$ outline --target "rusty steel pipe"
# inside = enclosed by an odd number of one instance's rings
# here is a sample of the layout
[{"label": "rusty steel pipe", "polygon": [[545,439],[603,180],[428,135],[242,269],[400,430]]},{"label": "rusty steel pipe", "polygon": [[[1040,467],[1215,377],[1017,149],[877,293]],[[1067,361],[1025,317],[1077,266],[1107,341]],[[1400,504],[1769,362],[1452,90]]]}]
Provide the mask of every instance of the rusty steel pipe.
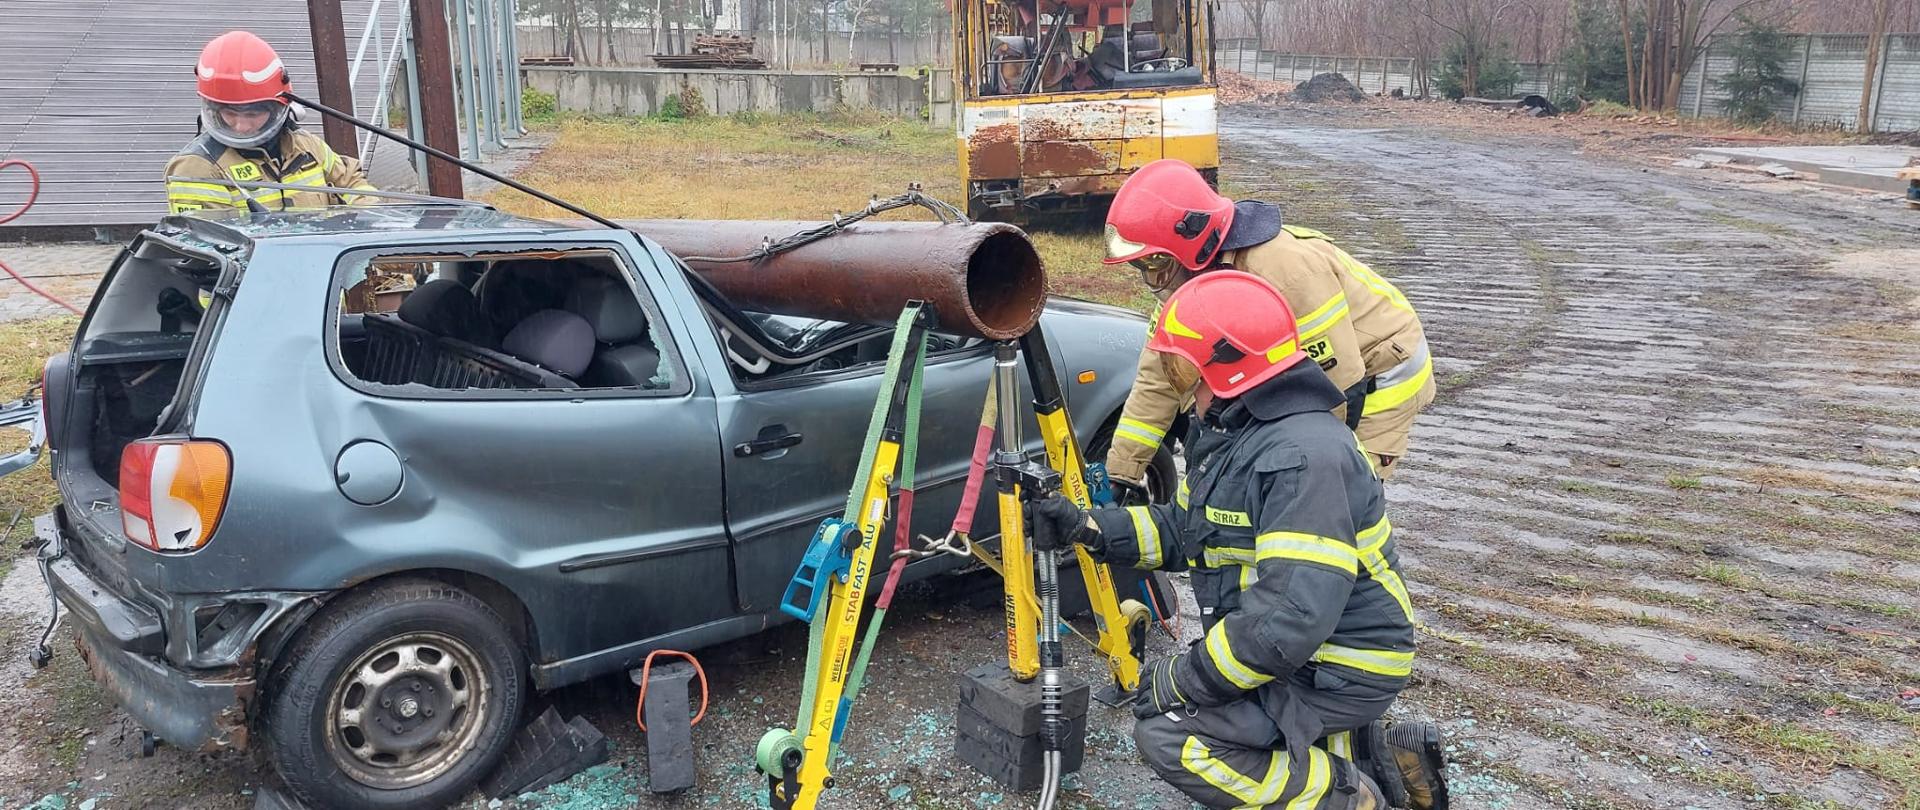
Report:
[{"label": "rusty steel pipe", "polygon": [[[1044,270],[1036,250],[1021,229],[1002,223],[945,224],[932,222],[885,222],[861,221],[842,232],[763,260],[728,263],[688,261],[689,265],[740,309],[778,314],[892,326],[907,300],[923,300],[932,304],[939,332],[998,340],[1018,338],[1037,322],[1047,297]],[[804,222],[711,220],[622,220],[619,224],[650,238],[677,256],[733,257],[751,253],[766,244],[825,223]]]}]

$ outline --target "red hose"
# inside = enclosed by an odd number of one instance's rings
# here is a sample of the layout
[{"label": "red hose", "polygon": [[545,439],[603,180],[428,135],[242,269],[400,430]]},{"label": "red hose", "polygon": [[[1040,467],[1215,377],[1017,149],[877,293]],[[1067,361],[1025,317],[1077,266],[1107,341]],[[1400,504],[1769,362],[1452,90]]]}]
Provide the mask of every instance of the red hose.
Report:
[{"label": "red hose", "polygon": [[[18,159],[0,160],[0,170],[15,166],[22,168],[28,173],[30,184],[27,200],[15,211],[0,218],[0,224],[4,224],[20,217],[35,203],[40,187],[40,177],[36,169],[28,162]],[[77,315],[83,314],[80,309],[36,286],[0,260],[0,269],[34,293],[64,308]]]}]

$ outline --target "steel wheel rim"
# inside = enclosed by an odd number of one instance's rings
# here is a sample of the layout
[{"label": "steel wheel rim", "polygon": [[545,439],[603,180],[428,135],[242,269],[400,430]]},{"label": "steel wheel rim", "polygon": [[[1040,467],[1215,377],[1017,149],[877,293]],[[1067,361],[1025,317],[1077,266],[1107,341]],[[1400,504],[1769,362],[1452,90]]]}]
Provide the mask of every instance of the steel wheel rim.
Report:
[{"label": "steel wheel rim", "polygon": [[386,639],[355,659],[339,678],[327,702],[325,738],[329,756],[353,780],[369,787],[392,790],[417,786],[445,774],[474,746],[489,717],[485,699],[491,685],[479,655],[466,643],[444,633],[423,630]]}]

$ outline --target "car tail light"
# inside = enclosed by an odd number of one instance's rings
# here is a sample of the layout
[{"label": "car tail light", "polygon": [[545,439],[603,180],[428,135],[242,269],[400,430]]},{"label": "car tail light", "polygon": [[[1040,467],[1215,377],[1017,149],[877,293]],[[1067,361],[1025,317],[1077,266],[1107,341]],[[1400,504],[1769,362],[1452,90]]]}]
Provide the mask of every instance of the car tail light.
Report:
[{"label": "car tail light", "polygon": [[119,490],[124,531],[130,541],[157,551],[193,551],[203,546],[214,533],[229,491],[231,460],[227,449],[218,442],[202,440],[149,439],[127,444],[121,456]]}]

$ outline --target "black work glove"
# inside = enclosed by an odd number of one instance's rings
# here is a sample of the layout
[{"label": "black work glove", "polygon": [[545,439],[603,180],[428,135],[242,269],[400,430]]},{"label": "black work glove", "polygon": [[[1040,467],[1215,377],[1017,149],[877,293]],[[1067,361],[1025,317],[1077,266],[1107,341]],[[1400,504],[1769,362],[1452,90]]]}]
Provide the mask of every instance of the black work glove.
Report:
[{"label": "black work glove", "polygon": [[1055,551],[1068,550],[1073,544],[1092,545],[1099,539],[1099,531],[1091,525],[1090,515],[1062,494],[1054,493],[1042,499],[1025,504],[1028,533],[1032,547],[1037,551]]},{"label": "black work glove", "polygon": [[1184,708],[1188,705],[1188,698],[1185,692],[1177,683],[1177,673],[1184,667],[1183,654],[1175,654],[1151,662],[1144,673],[1132,709],[1137,719],[1145,719]]},{"label": "black work glove", "polygon": [[1109,483],[1116,506],[1145,506],[1151,503],[1148,491],[1143,485],[1119,479],[1110,479]]}]

